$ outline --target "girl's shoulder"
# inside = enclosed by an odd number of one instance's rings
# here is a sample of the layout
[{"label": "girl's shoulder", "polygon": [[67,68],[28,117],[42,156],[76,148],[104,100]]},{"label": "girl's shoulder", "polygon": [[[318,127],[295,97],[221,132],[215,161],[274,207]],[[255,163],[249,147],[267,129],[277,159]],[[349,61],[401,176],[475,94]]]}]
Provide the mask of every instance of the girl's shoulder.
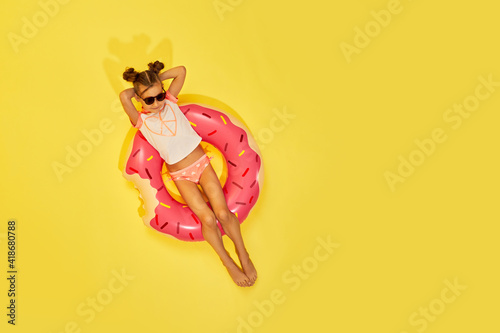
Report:
[{"label": "girl's shoulder", "polygon": [[172,102],[172,103],[177,104],[178,100],[178,98],[177,98],[171,94],[169,90],[167,90],[166,93],[166,100]]}]

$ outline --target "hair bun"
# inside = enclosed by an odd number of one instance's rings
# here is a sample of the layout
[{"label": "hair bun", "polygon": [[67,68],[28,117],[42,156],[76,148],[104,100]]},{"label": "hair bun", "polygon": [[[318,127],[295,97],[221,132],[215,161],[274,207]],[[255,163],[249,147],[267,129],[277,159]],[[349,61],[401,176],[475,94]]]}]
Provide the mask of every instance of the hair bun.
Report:
[{"label": "hair bun", "polygon": [[158,60],[153,63],[154,62],[150,62],[148,65],[149,69],[150,70],[157,74],[164,68],[164,64]]},{"label": "hair bun", "polygon": [[134,68],[126,68],[125,72],[123,74],[123,79],[129,82],[134,82],[139,74]]}]

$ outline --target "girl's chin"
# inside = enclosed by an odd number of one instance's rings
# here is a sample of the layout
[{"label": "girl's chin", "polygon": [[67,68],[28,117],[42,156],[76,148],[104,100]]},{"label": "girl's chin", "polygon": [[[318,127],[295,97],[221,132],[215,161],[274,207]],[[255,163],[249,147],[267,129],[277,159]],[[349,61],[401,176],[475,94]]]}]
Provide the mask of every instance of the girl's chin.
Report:
[{"label": "girl's chin", "polygon": [[152,107],[147,110],[147,111],[151,112],[155,112],[155,113],[160,111],[164,108],[165,104],[164,102],[164,104],[159,106],[156,108],[152,108]]},{"label": "girl's chin", "polygon": [[149,108],[145,111],[156,113],[160,111],[161,111],[162,108],[160,107],[156,108]]}]

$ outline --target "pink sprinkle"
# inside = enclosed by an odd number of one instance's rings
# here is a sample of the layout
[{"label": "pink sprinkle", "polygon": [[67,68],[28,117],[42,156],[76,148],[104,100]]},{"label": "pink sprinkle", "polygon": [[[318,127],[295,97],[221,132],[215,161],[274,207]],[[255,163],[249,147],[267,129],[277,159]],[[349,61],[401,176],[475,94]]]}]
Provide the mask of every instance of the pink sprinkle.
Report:
[{"label": "pink sprinkle", "polygon": [[249,169],[248,167],[242,175],[243,178],[247,173],[249,170]]}]

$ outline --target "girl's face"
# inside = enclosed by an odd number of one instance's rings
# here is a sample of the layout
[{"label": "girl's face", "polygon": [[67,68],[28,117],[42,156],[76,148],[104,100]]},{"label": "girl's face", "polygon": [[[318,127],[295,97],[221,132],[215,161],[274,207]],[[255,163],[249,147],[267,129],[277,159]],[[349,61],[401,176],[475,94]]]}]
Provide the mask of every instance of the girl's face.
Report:
[{"label": "girl's face", "polygon": [[[164,93],[165,93],[163,86],[160,82],[156,82],[155,84],[148,89],[144,85],[139,85],[139,95],[137,99],[142,105],[145,111],[149,112],[156,113],[162,110],[165,103],[165,97]],[[153,98],[154,102],[148,105],[145,100],[149,98]],[[158,98],[161,100],[159,102]]]}]

